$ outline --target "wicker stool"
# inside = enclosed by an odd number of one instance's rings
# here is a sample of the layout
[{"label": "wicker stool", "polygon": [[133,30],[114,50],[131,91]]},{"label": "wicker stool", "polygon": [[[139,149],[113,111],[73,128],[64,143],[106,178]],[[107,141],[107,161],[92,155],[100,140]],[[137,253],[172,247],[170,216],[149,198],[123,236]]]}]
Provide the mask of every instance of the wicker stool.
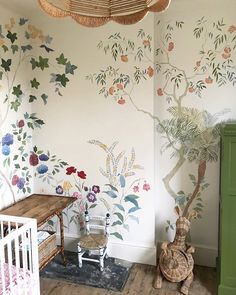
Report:
[{"label": "wicker stool", "polygon": [[[79,267],[82,267],[82,262],[83,260],[96,262],[99,263],[101,272],[104,268],[104,258],[107,254],[107,248],[109,232],[110,214],[108,213],[104,216],[96,216],[90,217],[88,211],[85,211],[85,233],[81,236],[77,245],[78,249],[78,257]],[[89,257],[92,254],[99,257],[97,259],[95,258],[85,257],[84,254],[88,254]]]}]

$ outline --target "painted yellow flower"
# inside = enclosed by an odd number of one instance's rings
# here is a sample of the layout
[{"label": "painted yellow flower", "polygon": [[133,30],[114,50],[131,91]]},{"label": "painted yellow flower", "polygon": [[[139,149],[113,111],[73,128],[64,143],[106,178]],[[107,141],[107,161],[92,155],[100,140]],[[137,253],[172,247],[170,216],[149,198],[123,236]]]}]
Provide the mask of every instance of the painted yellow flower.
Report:
[{"label": "painted yellow flower", "polygon": [[63,184],[63,191],[68,191],[72,188],[72,184],[68,181],[64,181]]},{"label": "painted yellow flower", "polygon": [[3,46],[4,44],[4,39],[1,38],[0,41],[0,46]]}]

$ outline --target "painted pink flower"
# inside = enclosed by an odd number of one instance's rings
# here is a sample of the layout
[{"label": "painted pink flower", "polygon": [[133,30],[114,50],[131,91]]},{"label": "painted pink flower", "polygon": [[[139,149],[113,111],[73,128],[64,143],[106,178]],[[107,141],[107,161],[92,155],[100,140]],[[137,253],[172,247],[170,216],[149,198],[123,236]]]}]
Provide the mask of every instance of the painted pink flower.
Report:
[{"label": "painted pink flower", "polygon": [[77,192],[74,192],[72,196],[73,197],[77,198],[78,199],[82,199],[82,197],[83,197],[81,193]]},{"label": "painted pink flower", "polygon": [[143,185],[143,190],[148,191],[150,190],[150,185],[149,184],[145,182]]},{"label": "painted pink flower", "polygon": [[77,173],[78,177],[82,179],[86,179],[86,175],[84,171],[78,171]]},{"label": "painted pink flower", "polygon": [[76,173],[76,168],[72,166],[71,166],[67,168],[66,169],[66,173],[67,175],[71,175],[72,173]]},{"label": "painted pink flower", "polygon": [[85,211],[85,207],[84,204],[80,204],[80,208],[79,206],[81,212],[84,212]]},{"label": "painted pink flower", "polygon": [[29,158],[29,161],[30,165],[35,166],[37,166],[39,162],[38,157],[38,155],[34,153],[32,153]]},{"label": "painted pink flower", "polygon": [[139,192],[139,186],[137,185],[136,184],[133,188],[134,193]]},{"label": "painted pink flower", "polygon": [[18,123],[18,127],[21,128],[23,128],[25,124],[24,121],[25,120],[20,120]]},{"label": "painted pink flower", "polygon": [[18,183],[19,179],[20,178],[16,175],[15,174],[12,178],[12,185],[16,185]]}]

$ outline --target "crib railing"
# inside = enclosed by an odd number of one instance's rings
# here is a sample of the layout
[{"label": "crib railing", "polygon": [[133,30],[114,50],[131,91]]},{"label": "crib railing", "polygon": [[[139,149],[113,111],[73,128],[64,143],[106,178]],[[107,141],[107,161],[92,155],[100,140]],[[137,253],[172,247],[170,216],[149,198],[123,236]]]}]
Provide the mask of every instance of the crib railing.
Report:
[{"label": "crib railing", "polygon": [[0,295],[40,295],[39,280],[38,249],[37,238],[37,224],[35,219],[11,216],[4,215],[0,215]]}]

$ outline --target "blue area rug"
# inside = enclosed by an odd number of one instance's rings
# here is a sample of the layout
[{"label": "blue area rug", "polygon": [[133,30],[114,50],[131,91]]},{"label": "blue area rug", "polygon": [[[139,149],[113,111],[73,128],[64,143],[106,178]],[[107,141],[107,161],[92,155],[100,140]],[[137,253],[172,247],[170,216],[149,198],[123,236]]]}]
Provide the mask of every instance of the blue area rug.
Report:
[{"label": "blue area rug", "polygon": [[78,267],[78,262],[77,253],[65,251],[67,262],[67,266],[65,267],[61,259],[61,255],[57,255],[40,273],[40,277],[55,279],[64,280],[73,283],[77,284],[81,284],[116,291],[122,291],[129,276],[132,265],[131,263],[122,260],[109,257],[105,260],[105,266],[103,271],[101,272],[99,268],[99,264],[87,261],[83,261],[83,267],[81,268]]}]

